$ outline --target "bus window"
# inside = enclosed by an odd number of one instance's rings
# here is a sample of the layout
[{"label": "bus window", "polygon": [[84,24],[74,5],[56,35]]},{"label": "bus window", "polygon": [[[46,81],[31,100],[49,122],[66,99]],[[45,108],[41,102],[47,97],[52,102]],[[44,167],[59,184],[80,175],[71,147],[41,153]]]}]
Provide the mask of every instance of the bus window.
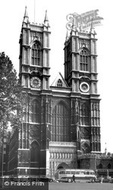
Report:
[{"label": "bus window", "polygon": [[81,170],[80,174],[84,174],[86,172],[82,171]]},{"label": "bus window", "polygon": [[70,171],[66,171],[66,174],[70,174]]},{"label": "bus window", "polygon": [[89,171],[89,174],[94,175],[94,172],[93,171]]},{"label": "bus window", "polygon": [[65,174],[65,171],[59,171],[59,174]]},{"label": "bus window", "polygon": [[81,173],[79,171],[75,171],[76,176],[77,175]]},{"label": "bus window", "polygon": [[75,175],[75,171],[71,171],[71,174]]}]

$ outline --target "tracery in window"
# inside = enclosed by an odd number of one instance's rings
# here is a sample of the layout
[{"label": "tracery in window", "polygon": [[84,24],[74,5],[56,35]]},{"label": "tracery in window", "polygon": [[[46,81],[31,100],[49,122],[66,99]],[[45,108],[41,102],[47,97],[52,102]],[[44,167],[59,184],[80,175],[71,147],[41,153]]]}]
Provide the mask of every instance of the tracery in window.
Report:
[{"label": "tracery in window", "polygon": [[86,48],[83,48],[80,53],[80,70],[83,71],[88,71],[89,69],[89,56],[88,52]]},{"label": "tracery in window", "polygon": [[62,87],[62,83],[61,79],[58,79],[57,84],[58,87]]},{"label": "tracery in window", "polygon": [[37,100],[33,100],[30,107],[30,121],[32,122],[36,122],[34,123],[40,122],[40,115],[39,102]]},{"label": "tracery in window", "polygon": [[107,166],[108,169],[111,169],[111,165],[110,162]]},{"label": "tracery in window", "polygon": [[81,106],[80,111],[80,119],[81,125],[89,125],[89,109],[87,104],[85,103],[84,102]]},{"label": "tracery in window", "polygon": [[51,140],[54,141],[64,141],[68,142],[69,140],[69,112],[65,105],[61,102],[60,103],[56,105],[53,111],[52,116],[52,121],[51,136]]},{"label": "tracery in window", "polygon": [[40,156],[39,158],[40,152],[39,144],[35,141],[33,141],[31,145],[31,166],[34,167],[32,166],[37,167],[39,166]]},{"label": "tracery in window", "polygon": [[38,41],[34,43],[32,47],[32,65],[40,65],[41,59],[41,50],[40,43]]}]

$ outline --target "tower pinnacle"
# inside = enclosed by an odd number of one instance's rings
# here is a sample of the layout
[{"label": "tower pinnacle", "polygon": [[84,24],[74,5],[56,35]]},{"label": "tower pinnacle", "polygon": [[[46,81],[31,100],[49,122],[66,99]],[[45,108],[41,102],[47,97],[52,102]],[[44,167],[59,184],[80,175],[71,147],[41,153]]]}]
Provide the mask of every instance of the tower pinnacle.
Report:
[{"label": "tower pinnacle", "polygon": [[47,9],[45,12],[44,24],[47,26],[49,26],[49,22],[47,14]]},{"label": "tower pinnacle", "polygon": [[24,19],[23,17],[23,22],[28,23],[29,21],[29,19],[27,11],[27,5],[25,8]]}]

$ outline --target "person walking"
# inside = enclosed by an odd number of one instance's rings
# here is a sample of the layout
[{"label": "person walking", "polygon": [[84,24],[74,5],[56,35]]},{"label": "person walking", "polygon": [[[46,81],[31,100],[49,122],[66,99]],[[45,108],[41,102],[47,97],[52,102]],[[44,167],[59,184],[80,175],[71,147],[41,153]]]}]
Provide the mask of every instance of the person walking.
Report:
[{"label": "person walking", "polygon": [[75,175],[73,175],[73,176],[72,179],[73,177],[73,182],[75,182]]}]

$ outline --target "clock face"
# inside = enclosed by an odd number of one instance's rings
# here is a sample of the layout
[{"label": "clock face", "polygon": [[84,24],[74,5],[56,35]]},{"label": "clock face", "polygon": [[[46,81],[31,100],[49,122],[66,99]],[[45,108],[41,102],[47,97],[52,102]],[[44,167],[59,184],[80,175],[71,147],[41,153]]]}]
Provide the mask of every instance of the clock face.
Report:
[{"label": "clock face", "polygon": [[41,82],[39,78],[37,77],[32,77],[31,82],[31,86],[34,88],[39,88],[41,86]]},{"label": "clock face", "polygon": [[80,85],[80,89],[81,91],[86,93],[87,92],[89,91],[89,84],[85,82],[82,82]]}]

